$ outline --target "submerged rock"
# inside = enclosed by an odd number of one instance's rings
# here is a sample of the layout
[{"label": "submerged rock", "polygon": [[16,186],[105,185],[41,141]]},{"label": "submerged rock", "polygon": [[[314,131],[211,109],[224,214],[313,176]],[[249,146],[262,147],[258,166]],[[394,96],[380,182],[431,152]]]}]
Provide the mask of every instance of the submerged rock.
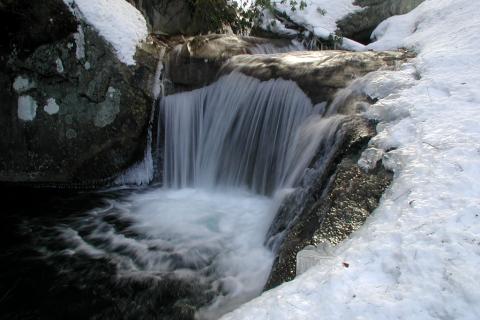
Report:
[{"label": "submerged rock", "polygon": [[150,120],[154,97],[152,90],[155,80],[159,50],[152,41],[137,49],[135,66],[128,66],[119,61],[112,48],[98,33],[94,28],[77,19],[62,0],[51,0],[36,2],[22,0],[1,2],[0,16],[10,17],[6,35],[1,41],[0,60],[0,82],[1,88],[0,124],[4,133],[0,139],[0,181],[71,187],[75,186],[92,187],[107,183],[119,173],[144,156],[148,124]]}]

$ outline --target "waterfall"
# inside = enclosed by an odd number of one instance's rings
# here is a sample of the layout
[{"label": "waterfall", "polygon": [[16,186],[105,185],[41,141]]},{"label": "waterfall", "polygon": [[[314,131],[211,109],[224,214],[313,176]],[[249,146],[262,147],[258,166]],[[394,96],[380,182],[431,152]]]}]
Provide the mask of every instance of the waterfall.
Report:
[{"label": "waterfall", "polygon": [[271,194],[280,188],[288,188],[294,186],[314,156],[323,138],[322,132],[327,124],[319,113],[321,106],[315,107],[295,82],[279,79],[264,81],[235,72],[221,78],[215,83],[207,87],[190,92],[167,96],[162,102],[162,110],[165,123],[165,143],[164,182],[166,186],[175,188],[196,187],[210,188],[219,187],[246,187],[259,194]]},{"label": "waterfall", "polygon": [[[310,185],[320,177],[334,156],[343,117],[337,115],[325,117],[325,103],[314,105],[295,82],[282,79],[263,81],[234,71],[205,88],[163,97],[151,119],[158,117],[158,132],[149,131],[145,159],[119,177],[116,182],[141,184],[152,180],[155,161],[163,162],[163,187],[156,186],[110,191],[102,195],[104,204],[79,215],[39,228],[35,224],[25,230],[36,230],[40,251],[61,277],[68,276],[89,288],[104,288],[117,304],[117,292],[122,293],[120,302],[131,318],[141,318],[153,310],[162,318],[185,309],[190,317],[201,320],[216,319],[261,293],[270,273],[276,250],[291,222],[303,208]],[[159,64],[153,94],[158,97],[162,95],[163,66]],[[92,277],[83,278],[83,273],[77,272],[79,265],[91,271]],[[99,274],[106,277],[98,280],[97,263],[108,271]],[[158,154],[149,147],[151,142],[159,143]],[[279,198],[288,194],[287,205]],[[147,291],[130,291],[147,286]],[[132,293],[125,298],[123,292]]]},{"label": "waterfall", "polygon": [[258,44],[249,50],[251,54],[266,54],[285,53],[295,51],[305,51],[309,49],[306,47],[301,43],[295,40],[292,40],[290,44],[286,46],[283,46],[275,45],[269,42],[270,43],[264,43]]}]

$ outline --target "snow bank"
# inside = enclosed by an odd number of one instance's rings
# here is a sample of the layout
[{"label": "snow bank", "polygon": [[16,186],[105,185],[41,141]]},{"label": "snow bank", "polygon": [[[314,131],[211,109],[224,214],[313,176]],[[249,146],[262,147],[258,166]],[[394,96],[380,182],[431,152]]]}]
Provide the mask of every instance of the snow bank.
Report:
[{"label": "snow bank", "polygon": [[[292,11],[288,0],[286,4],[277,3],[276,7],[280,12],[284,12],[296,23],[303,26],[319,38],[324,39],[328,39],[330,35],[335,33],[337,26],[336,22],[354,12],[363,9],[353,4],[355,0],[306,0],[307,6],[305,9],[301,10],[297,7],[295,11]],[[265,20],[263,24],[263,28],[269,28],[274,32],[282,34],[289,34],[296,33],[292,30],[286,28],[281,22],[277,20],[274,25],[269,24],[273,18],[270,14],[266,13]],[[360,51],[366,50],[365,46],[348,38],[343,39],[342,47],[347,50]]]},{"label": "snow bank", "polygon": [[64,0],[65,3],[78,10],[82,18],[96,29],[103,38],[112,45],[119,60],[128,65],[135,65],[134,57],[137,45],[144,40],[145,40],[148,34],[147,24],[143,16],[138,10],[125,0]]},{"label": "snow bank", "polygon": [[400,84],[394,92],[380,94],[381,99],[365,114],[382,122],[378,126],[379,135],[371,141],[371,147],[384,151],[383,163],[395,172],[394,184],[384,196],[379,207],[365,225],[349,239],[335,249],[332,258],[312,268],[294,280],[266,293],[222,319],[470,319],[480,319],[480,279],[477,274],[480,263],[480,20],[480,2],[469,0],[427,0],[409,14],[390,18],[380,25],[374,33],[378,40],[369,47],[378,50],[408,47],[417,51],[418,57],[397,72],[371,74],[370,88],[387,80]]},{"label": "snow bank", "polygon": [[324,38],[328,38],[328,36],[336,31],[337,27],[336,21],[340,20],[349,14],[358,10],[361,10],[361,8],[353,4],[354,0],[306,0],[307,7],[300,11],[298,7],[295,11],[291,11],[291,6],[287,4],[277,4],[278,11],[286,12],[293,21],[300,24],[311,28],[317,36]]}]

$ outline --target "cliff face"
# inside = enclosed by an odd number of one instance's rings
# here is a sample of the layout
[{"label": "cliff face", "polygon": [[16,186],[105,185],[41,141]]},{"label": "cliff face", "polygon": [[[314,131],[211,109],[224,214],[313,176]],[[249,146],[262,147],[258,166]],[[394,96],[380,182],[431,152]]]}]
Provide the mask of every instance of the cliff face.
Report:
[{"label": "cliff face", "polygon": [[177,0],[173,1],[169,0],[128,0],[139,9],[145,17],[152,33],[163,35],[191,34],[196,32],[192,26],[193,20],[193,9],[188,0]]},{"label": "cliff face", "polygon": [[1,2],[0,15],[8,21],[4,26],[0,55],[0,81],[2,89],[0,93],[0,125],[4,132],[0,139],[0,181],[72,187],[77,186],[93,187],[108,182],[123,170],[144,156],[147,129],[154,100],[152,92],[157,65],[158,48],[151,43],[145,43],[137,50],[135,66],[127,66],[118,59],[113,49],[97,32],[93,27],[76,18],[70,9],[60,0],[51,0],[36,2],[22,0]]}]

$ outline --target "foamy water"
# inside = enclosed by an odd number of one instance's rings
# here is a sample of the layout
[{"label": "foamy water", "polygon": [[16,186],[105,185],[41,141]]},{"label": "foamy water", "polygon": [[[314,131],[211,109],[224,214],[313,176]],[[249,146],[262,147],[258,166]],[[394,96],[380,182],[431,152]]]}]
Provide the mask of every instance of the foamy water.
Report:
[{"label": "foamy water", "polygon": [[215,318],[260,294],[268,276],[274,256],[264,245],[265,235],[274,216],[273,200],[241,190],[225,192],[206,191],[195,189],[157,189],[144,192],[138,192],[121,199],[110,201],[108,206],[91,211],[87,216],[67,225],[59,227],[61,237],[68,247],[61,253],[67,256],[81,254],[107,259],[116,264],[119,277],[132,277],[137,279],[144,277],[173,277],[188,280],[194,280],[205,286],[216,296],[210,305],[200,310],[197,315],[201,318]]}]

